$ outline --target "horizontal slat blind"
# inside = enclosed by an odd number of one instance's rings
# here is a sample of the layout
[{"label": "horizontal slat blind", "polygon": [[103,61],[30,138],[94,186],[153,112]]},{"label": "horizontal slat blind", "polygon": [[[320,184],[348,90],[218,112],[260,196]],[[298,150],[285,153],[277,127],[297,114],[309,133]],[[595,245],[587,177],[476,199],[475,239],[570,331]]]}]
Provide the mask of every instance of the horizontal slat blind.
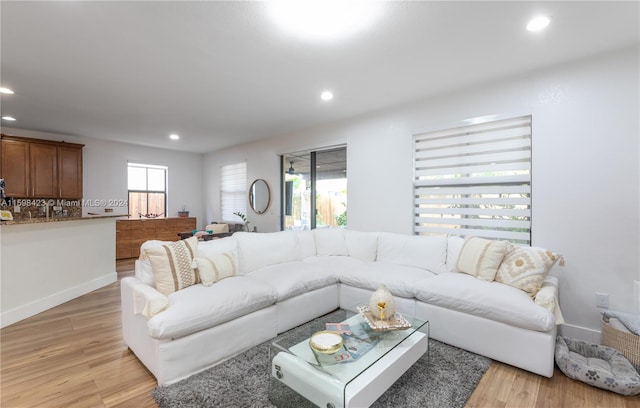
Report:
[{"label": "horizontal slat blind", "polygon": [[239,217],[233,214],[235,212],[241,212],[246,214],[247,208],[247,199],[246,162],[227,165],[221,167],[221,215],[222,221],[231,222],[242,222]]},{"label": "horizontal slat blind", "polygon": [[433,234],[472,235],[495,239],[505,239],[519,243],[530,244],[531,226],[531,116],[524,116],[414,135],[414,233],[426,235]]}]

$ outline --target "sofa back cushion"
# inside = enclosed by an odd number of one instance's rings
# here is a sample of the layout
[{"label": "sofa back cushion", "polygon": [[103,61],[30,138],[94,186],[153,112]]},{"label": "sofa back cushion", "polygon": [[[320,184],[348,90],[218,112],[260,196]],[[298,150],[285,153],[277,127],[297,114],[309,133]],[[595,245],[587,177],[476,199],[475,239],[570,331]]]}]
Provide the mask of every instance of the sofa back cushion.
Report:
[{"label": "sofa back cushion", "polygon": [[459,272],[456,266],[461,251],[465,241],[465,239],[459,236],[449,235],[447,239],[447,251],[446,266],[448,272]]},{"label": "sofa back cushion", "polygon": [[345,234],[346,244],[349,256],[365,262],[375,262],[377,257],[378,237],[378,232],[362,232],[346,229]]},{"label": "sofa back cushion", "polygon": [[315,236],[313,231],[309,230],[305,230],[295,231],[292,230],[287,232],[294,235],[296,239],[297,243],[297,248],[296,252],[297,256],[297,260],[302,260],[306,258],[316,256],[316,249]]},{"label": "sofa back cushion", "polygon": [[137,278],[147,285],[155,287],[155,280],[153,274],[153,269],[149,258],[146,253],[146,250],[156,246],[159,246],[172,243],[172,241],[149,240],[142,243],[140,250],[140,255],[138,259],[135,264],[135,277]]},{"label": "sofa back cushion", "polygon": [[265,266],[296,260],[298,247],[296,235],[289,232],[291,231],[280,231],[282,232],[266,233],[236,232],[233,236],[236,240],[238,244],[238,269],[240,274],[245,274]]},{"label": "sofa back cushion", "polygon": [[330,227],[326,228],[320,228],[313,230],[315,238],[317,256],[345,256],[349,255],[346,243],[345,234],[345,229],[337,227]]},{"label": "sofa back cushion", "polygon": [[198,246],[198,256],[205,258],[214,258],[219,255],[226,254],[230,255],[233,263],[237,266],[238,264],[238,245],[237,241],[233,236],[205,241],[199,241]]},{"label": "sofa back cushion", "polygon": [[446,271],[447,242],[447,235],[435,236],[423,236],[405,235],[393,233],[379,233],[378,240],[377,261],[417,267],[428,270],[435,273],[441,273]]}]

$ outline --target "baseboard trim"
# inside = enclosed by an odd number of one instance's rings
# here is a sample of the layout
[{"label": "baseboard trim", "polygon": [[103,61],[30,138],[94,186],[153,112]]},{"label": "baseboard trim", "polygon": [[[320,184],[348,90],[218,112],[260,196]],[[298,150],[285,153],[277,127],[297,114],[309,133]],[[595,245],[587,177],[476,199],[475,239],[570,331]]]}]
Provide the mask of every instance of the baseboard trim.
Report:
[{"label": "baseboard trim", "polygon": [[0,329],[10,325],[47,310],[95,290],[113,283],[117,281],[117,272],[111,273],[51,295],[12,309],[7,311],[3,311],[0,315]]},{"label": "baseboard trim", "polygon": [[573,325],[564,324],[559,327],[558,334],[562,336],[570,338],[589,342],[591,343],[600,344],[601,338],[601,331]]}]

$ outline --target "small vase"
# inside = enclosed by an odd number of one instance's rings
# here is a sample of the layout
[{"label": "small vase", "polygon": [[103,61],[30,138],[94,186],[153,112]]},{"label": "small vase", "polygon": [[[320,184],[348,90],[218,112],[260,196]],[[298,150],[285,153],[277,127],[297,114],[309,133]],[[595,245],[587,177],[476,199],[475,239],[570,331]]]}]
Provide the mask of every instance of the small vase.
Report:
[{"label": "small vase", "polygon": [[388,290],[384,284],[381,284],[379,288],[371,295],[370,302],[370,310],[374,317],[380,320],[387,320],[394,316],[395,312],[395,308],[393,296]]}]

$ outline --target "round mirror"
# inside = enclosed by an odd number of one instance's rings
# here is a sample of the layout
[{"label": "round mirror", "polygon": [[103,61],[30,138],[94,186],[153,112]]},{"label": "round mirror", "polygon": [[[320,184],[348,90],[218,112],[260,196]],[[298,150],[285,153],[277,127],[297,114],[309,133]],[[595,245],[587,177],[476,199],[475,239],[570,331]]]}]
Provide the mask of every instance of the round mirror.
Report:
[{"label": "round mirror", "polygon": [[262,214],[265,213],[269,206],[270,202],[270,190],[268,185],[265,180],[261,179],[256,179],[251,185],[249,193],[249,200],[252,210],[258,214]]}]

